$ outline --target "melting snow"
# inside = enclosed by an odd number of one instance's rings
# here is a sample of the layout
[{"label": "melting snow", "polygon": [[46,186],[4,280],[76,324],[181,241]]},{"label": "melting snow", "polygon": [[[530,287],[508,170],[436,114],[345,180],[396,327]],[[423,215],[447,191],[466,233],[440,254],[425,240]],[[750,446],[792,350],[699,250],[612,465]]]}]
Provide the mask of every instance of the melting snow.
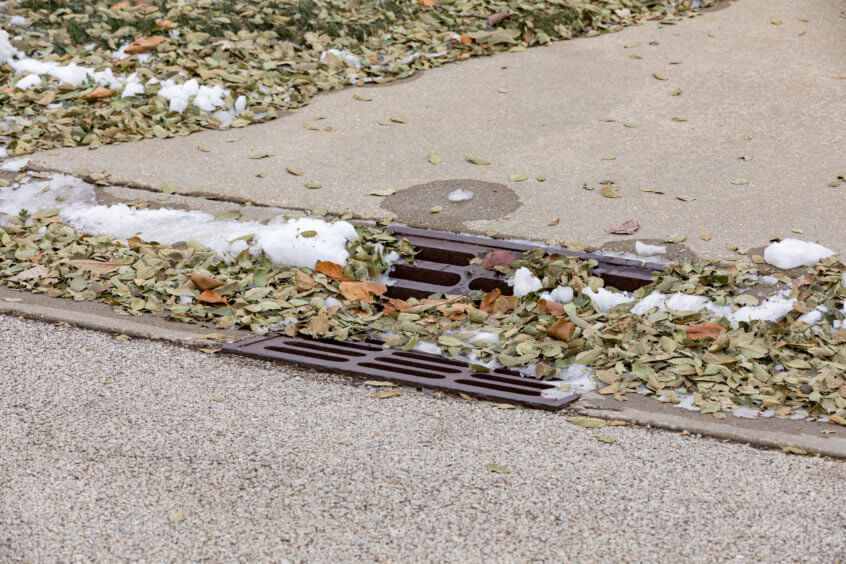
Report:
[{"label": "melting snow", "polygon": [[[345,265],[348,257],[346,243],[358,237],[354,227],[345,220],[331,223],[315,218],[287,220],[276,218],[265,225],[257,222],[215,221],[213,215],[198,211],[187,211],[167,208],[138,210],[122,204],[107,206],[95,204],[93,187],[73,177],[56,174],[51,180],[26,183],[16,189],[12,187],[0,187],[0,212],[15,216],[22,208],[33,212],[61,206],[61,217],[78,231],[107,234],[120,238],[139,236],[144,239],[170,244],[180,241],[194,240],[225,257],[236,255],[247,248],[253,255],[262,251],[273,263],[312,268],[317,260],[327,260]],[[69,196],[65,202],[57,205],[56,196]],[[312,237],[302,237],[305,232],[315,232]],[[0,215],[0,224],[6,223]]]},{"label": "melting snow", "polygon": [[812,266],[822,259],[834,255],[834,251],[818,244],[796,239],[789,238],[778,242],[770,244],[764,251],[764,259],[768,263],[782,269],[789,269],[801,266]]},{"label": "melting snow", "polygon": [[647,244],[640,241],[636,241],[635,246],[636,252],[638,255],[647,256],[664,255],[667,251],[666,246],[654,245]]},{"label": "melting snow", "polygon": [[600,287],[595,293],[590,287],[584,289],[582,293],[590,297],[596,309],[601,312],[606,312],[618,305],[634,301],[630,294],[623,292],[616,293]]},{"label": "melting snow", "polygon": [[542,289],[543,285],[540,279],[538,279],[527,267],[520,267],[515,273],[513,281],[514,295],[521,298],[532,292],[535,292]]},{"label": "melting snow", "polygon": [[474,192],[468,190],[464,190],[460,188],[450,193],[447,197],[449,201],[457,202],[469,200],[473,198]]},{"label": "melting snow", "polygon": [[559,286],[550,292],[543,292],[539,297],[542,299],[553,301],[562,304],[570,303],[573,299],[574,295],[573,289],[568,286]]}]

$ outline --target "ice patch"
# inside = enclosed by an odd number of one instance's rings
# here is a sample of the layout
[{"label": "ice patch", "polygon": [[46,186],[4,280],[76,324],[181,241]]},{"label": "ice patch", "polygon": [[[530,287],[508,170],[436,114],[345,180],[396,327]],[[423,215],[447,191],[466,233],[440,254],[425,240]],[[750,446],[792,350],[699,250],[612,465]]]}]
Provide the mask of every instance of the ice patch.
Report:
[{"label": "ice patch", "polygon": [[661,255],[666,254],[667,250],[666,246],[655,245],[645,244],[640,241],[636,241],[635,245],[636,253],[643,256],[650,256]]},{"label": "ice patch", "polygon": [[555,379],[547,382],[559,384],[558,387],[546,389],[541,392],[541,396],[545,398],[556,399],[560,399],[575,394],[583,394],[592,391],[597,387],[597,383],[593,376],[593,371],[587,366],[577,364],[573,364],[568,366],[565,370],[558,373]]},{"label": "ice patch", "polygon": [[590,287],[583,289],[582,293],[589,296],[595,308],[601,312],[606,312],[618,305],[634,301],[630,294],[623,292],[615,293],[603,288],[599,288],[595,293]]},{"label": "ice patch", "polygon": [[339,308],[344,309],[343,303],[339,300],[332,296],[330,296],[324,299],[324,304],[325,308],[329,309],[336,306],[341,307]]},{"label": "ice patch", "polygon": [[473,198],[474,192],[468,190],[464,190],[459,188],[449,194],[447,197],[449,201],[457,202],[469,200]]},{"label": "ice patch", "polygon": [[522,298],[528,294],[540,290],[543,286],[541,281],[526,267],[520,267],[515,273],[513,281],[514,295],[520,298]]},{"label": "ice patch", "polygon": [[28,164],[30,159],[26,158],[22,158],[5,162],[0,166],[0,170],[6,171],[17,172],[21,170]]},{"label": "ice patch", "polygon": [[796,239],[789,238],[778,242],[770,244],[764,251],[764,258],[767,263],[782,269],[789,269],[801,266],[812,266],[822,259],[834,255],[834,251],[818,244]]}]

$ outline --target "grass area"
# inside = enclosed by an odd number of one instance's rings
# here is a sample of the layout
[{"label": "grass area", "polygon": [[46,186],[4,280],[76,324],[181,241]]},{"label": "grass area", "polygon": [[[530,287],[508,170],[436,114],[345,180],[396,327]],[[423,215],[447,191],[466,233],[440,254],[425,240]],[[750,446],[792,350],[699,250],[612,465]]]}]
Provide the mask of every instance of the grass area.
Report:
[{"label": "grass area", "polygon": [[[386,0],[382,1],[300,0],[277,1],[187,0],[77,1],[25,0],[4,3],[1,22],[15,48],[31,58],[65,64],[75,63],[99,70],[110,69],[121,78],[136,72],[144,83],[151,79],[184,82],[193,78],[208,86],[219,85],[228,89],[227,107],[243,94],[248,107],[231,126],[239,127],[276,117],[280,111],[304,105],[318,92],[342,88],[353,82],[374,81],[380,83],[410,76],[418,71],[469,57],[525,48],[567,38],[615,31],[647,19],[671,17],[663,0],[439,0]],[[6,129],[0,129],[10,154],[23,154],[53,147],[100,144],[179,135],[221,126],[219,120],[191,105],[182,113],[169,111],[167,101],[158,95],[161,84],[148,84],[138,96],[121,98],[119,89],[92,95],[97,85],[90,82],[73,87],[42,74],[43,83],[21,90],[13,86],[20,77],[7,65],[1,65],[0,75],[7,86],[0,93],[0,120],[6,120]],[[162,42],[148,50],[149,60],[141,62],[138,55],[116,60],[111,53],[143,37],[162,37]],[[320,56],[331,48],[357,56],[361,67],[343,56]],[[503,12],[510,17],[494,22],[488,17]],[[24,18],[26,23],[11,24],[13,15]],[[691,0],[684,0],[678,8],[684,12]]]}]

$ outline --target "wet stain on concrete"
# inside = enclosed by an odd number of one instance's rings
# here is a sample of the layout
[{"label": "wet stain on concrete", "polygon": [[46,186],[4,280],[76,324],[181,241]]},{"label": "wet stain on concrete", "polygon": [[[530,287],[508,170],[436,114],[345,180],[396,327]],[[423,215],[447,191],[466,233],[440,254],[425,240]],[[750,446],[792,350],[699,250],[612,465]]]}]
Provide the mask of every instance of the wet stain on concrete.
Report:
[{"label": "wet stain on concrete", "polygon": [[[392,212],[397,221],[411,226],[435,228],[455,231],[465,229],[465,223],[480,220],[495,220],[514,212],[522,205],[516,192],[502,184],[470,179],[436,181],[410,187],[385,198],[380,207]],[[474,192],[470,200],[455,202],[448,200],[448,195],[458,189]],[[433,214],[429,211],[436,206],[442,206],[442,211]]]}]

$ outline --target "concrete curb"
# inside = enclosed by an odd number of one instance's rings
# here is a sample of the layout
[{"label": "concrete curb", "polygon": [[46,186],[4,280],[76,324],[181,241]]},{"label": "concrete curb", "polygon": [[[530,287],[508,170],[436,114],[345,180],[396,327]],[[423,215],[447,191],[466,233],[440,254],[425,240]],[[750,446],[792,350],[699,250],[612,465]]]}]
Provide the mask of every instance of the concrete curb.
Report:
[{"label": "concrete curb", "polygon": [[[609,420],[621,420],[637,425],[650,426],[676,432],[686,431],[695,434],[745,443],[768,448],[780,449],[787,446],[797,447],[808,452],[840,459],[846,459],[846,437],[821,437],[812,435],[810,431],[788,432],[781,430],[753,428],[737,421],[725,420],[709,420],[705,417],[680,410],[680,413],[667,413],[658,408],[665,406],[658,404],[652,410],[639,407],[624,407],[620,409],[605,409],[591,404],[595,394],[587,394],[573,407],[579,414]],[[777,421],[759,422],[763,425],[771,425]]]},{"label": "concrete curb", "polygon": [[[651,426],[672,431],[683,431],[778,449],[784,446],[792,446],[822,455],[846,459],[846,437],[821,437],[810,434],[821,429],[816,427],[798,432],[789,432],[762,427],[771,427],[780,421],[757,422],[703,419],[698,413],[667,413],[668,406],[652,402],[646,406],[624,406],[617,402],[607,406],[608,398],[591,393],[582,397],[572,410],[593,417],[622,420],[638,425]],[[137,317],[118,315],[105,304],[64,300],[0,286],[0,313],[55,323],[60,322],[79,327],[138,338],[167,341],[185,347],[195,348],[219,346],[220,342],[200,338],[210,333],[221,333],[212,328],[169,321],[151,316]],[[253,333],[246,331],[227,331],[226,336],[232,341],[254,337]],[[845,434],[840,429],[834,428],[835,433]]]}]

